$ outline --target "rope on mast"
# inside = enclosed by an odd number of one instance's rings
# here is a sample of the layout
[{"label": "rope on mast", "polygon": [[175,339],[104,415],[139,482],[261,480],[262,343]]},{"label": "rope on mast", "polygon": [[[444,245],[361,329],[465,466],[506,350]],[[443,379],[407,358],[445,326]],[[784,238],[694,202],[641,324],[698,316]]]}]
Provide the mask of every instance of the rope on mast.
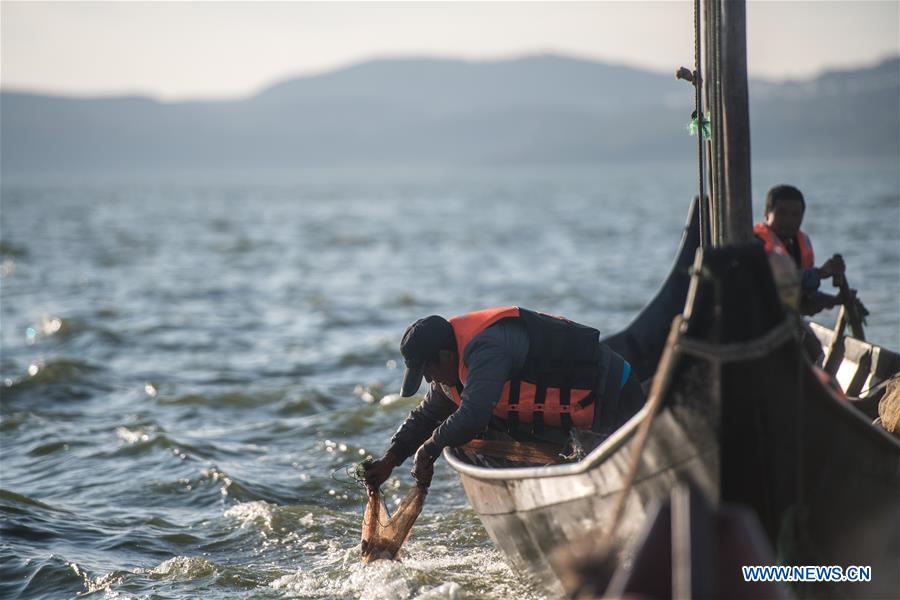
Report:
[{"label": "rope on mast", "polygon": [[694,110],[689,130],[693,134],[697,134],[698,195],[698,199],[700,203],[700,247],[706,247],[710,245],[709,234],[712,230],[709,223],[710,217],[709,200],[706,195],[705,186],[705,148],[704,143],[709,137],[710,130],[708,118],[704,115],[703,106],[703,85],[701,54],[701,11],[700,0],[694,0],[694,53],[695,57],[694,70],[690,70],[685,67],[680,67],[675,75],[676,79],[685,80],[694,85]]},{"label": "rope on mast", "polygon": [[725,161],[723,133],[723,119],[721,85],[721,30],[722,22],[721,5],[718,0],[707,1],[708,31],[711,43],[708,47],[710,56],[712,83],[706,87],[711,96],[709,104],[712,108],[713,118],[717,124],[712,140],[711,172],[714,179],[712,199],[712,211],[714,218],[714,246],[719,247],[725,245],[725,233],[723,204],[725,189]]},{"label": "rope on mast", "polygon": [[705,247],[709,244],[708,235],[708,220],[709,216],[708,207],[708,200],[705,193],[704,173],[705,169],[704,154],[704,135],[705,131],[702,98],[701,44],[700,39],[701,32],[700,15],[700,0],[694,0],[694,38],[695,60],[695,70],[693,75],[695,92],[695,109],[699,131],[697,136],[698,150],[698,183],[700,207],[700,236],[701,246]]}]

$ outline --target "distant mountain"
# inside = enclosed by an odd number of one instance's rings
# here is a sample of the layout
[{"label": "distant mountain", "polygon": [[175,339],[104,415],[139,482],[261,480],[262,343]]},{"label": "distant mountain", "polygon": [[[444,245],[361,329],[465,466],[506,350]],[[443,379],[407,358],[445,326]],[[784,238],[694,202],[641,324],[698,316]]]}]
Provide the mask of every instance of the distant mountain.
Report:
[{"label": "distant mountain", "polygon": [[900,156],[900,57],[894,57],[867,68],[844,71],[837,70],[829,71],[814,79],[781,83],[751,82],[751,142],[754,152],[764,156],[782,156],[786,155],[847,157],[872,156]]},{"label": "distant mountain", "polygon": [[[604,161],[693,157],[695,142],[685,131],[694,104],[691,86],[665,74],[554,55],[541,55],[510,60],[483,62],[430,59],[379,59],[328,73],[284,81],[242,100],[164,103],[141,97],[79,99],[9,91],[0,93],[0,156],[3,172],[44,171],[136,171],[367,165],[590,163]],[[780,83],[751,80],[752,143],[755,156],[899,156],[900,57],[870,67],[851,71],[833,71],[811,80]]]}]

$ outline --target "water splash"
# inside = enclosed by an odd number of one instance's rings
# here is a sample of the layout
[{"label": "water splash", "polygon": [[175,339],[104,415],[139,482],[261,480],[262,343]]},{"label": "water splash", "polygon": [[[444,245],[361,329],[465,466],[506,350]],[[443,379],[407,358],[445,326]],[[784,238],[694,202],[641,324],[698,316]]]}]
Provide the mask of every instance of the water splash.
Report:
[{"label": "water splash", "polygon": [[237,519],[240,523],[241,528],[255,527],[259,528],[261,526],[264,535],[273,530],[273,512],[276,506],[264,501],[256,501],[247,503],[240,503],[228,509],[224,514],[225,517]]},{"label": "water splash", "polygon": [[176,556],[163,562],[156,567],[147,571],[150,575],[162,578],[181,580],[186,580],[204,577],[216,573],[222,568],[203,557]]}]

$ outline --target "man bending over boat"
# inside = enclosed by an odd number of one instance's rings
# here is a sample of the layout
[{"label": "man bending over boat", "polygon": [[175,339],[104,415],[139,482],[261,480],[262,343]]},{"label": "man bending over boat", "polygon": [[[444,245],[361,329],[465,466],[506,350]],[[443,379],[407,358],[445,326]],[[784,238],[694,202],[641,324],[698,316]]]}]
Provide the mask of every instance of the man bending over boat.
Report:
[{"label": "man bending over boat", "polygon": [[832,277],[836,283],[846,270],[842,255],[835,254],[819,267],[814,267],[814,254],[809,236],[800,229],[805,211],[805,199],[798,188],[788,185],[777,185],[769,190],[766,196],[764,212],[766,221],[754,225],[754,234],[764,245],[767,252],[773,252],[790,257],[801,271],[801,289],[800,312],[805,315],[812,315],[842,303],[841,297],[819,292],[820,281]]},{"label": "man bending over boat", "polygon": [[434,463],[444,447],[459,447],[481,434],[495,418],[511,432],[519,428],[538,434],[545,428],[565,433],[572,427],[606,436],[630,418],[644,403],[643,392],[627,361],[599,341],[598,330],[560,318],[516,307],[488,308],[448,319],[434,315],[416,321],[405,331],[400,347],[406,366],[400,395],[410,397],[419,390],[423,378],[431,385],[421,403],[411,411],[392,438],[389,450],[364,473],[369,489],[377,489],[390,475],[393,470],[415,452],[412,475],[421,485],[430,485]]}]

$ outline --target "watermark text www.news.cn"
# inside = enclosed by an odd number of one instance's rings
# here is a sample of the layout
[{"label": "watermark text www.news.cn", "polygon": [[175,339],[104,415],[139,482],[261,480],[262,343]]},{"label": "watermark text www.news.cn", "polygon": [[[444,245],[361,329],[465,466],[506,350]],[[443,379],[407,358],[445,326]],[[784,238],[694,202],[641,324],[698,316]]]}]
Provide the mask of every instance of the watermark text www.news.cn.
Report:
[{"label": "watermark text www.news.cn", "polygon": [[836,565],[828,566],[815,565],[797,566],[761,566],[751,565],[742,567],[744,582],[871,582],[871,566],[849,566],[845,568]]}]

